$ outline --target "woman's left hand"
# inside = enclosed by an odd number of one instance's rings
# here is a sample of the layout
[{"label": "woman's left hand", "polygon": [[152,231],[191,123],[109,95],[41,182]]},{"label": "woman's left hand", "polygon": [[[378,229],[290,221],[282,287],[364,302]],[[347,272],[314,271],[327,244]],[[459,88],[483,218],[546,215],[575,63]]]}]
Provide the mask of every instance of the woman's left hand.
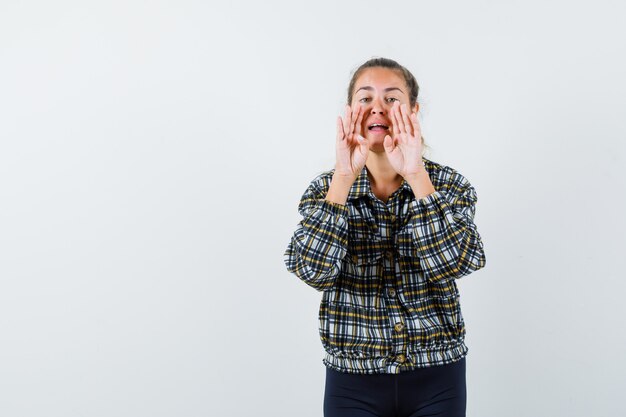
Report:
[{"label": "woman's left hand", "polygon": [[406,104],[399,105],[399,102],[394,102],[390,112],[390,118],[393,126],[392,127],[393,139],[390,135],[386,135],[383,143],[385,151],[391,165],[396,172],[405,178],[411,175],[420,173],[424,168],[422,158],[422,137],[416,111],[409,114]]}]

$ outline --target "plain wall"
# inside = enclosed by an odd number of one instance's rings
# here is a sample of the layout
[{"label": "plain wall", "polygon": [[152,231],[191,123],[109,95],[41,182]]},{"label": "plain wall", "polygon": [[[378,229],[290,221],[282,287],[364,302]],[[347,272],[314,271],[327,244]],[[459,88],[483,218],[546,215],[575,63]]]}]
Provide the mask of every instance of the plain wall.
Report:
[{"label": "plain wall", "polygon": [[623,252],[625,247],[624,192],[626,71],[623,8],[613,1],[351,1],[339,2],[73,1],[2,1],[0,10],[0,415],[13,417],[322,416],[324,373],[317,318],[320,294],[286,271],[282,256],[300,218],[296,207],[307,185],[319,173],[334,166],[335,119],[342,111],[351,71],[377,55],[397,60],[413,72],[420,85],[421,123],[431,159],[459,170],[478,190],[476,221],[486,252],[486,267],[458,281],[467,332],[468,417],[575,417],[624,415],[621,393],[626,385]]}]

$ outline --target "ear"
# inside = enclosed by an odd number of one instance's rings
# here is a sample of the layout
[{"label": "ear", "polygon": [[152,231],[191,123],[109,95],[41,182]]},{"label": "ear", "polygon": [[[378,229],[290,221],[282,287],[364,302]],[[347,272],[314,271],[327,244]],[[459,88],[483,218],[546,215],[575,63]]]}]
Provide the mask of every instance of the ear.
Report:
[{"label": "ear", "polygon": [[419,105],[416,101],[416,103],[414,107],[414,111],[416,114],[419,110]]}]

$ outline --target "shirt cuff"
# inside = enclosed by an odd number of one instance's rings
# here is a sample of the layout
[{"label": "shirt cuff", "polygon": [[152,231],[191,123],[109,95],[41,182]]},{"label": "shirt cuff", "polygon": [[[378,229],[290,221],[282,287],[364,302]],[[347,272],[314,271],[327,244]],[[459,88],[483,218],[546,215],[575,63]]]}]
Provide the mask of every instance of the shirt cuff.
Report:
[{"label": "shirt cuff", "polygon": [[424,209],[431,209],[437,205],[441,200],[445,200],[445,197],[441,191],[436,191],[424,197],[417,199],[414,198],[410,203],[409,208],[409,215],[417,215],[424,212]]},{"label": "shirt cuff", "polygon": [[347,217],[349,213],[349,209],[348,209],[347,205],[343,205],[338,203],[336,203],[323,199],[318,202],[317,207],[319,209],[323,212],[334,217],[343,216]]}]

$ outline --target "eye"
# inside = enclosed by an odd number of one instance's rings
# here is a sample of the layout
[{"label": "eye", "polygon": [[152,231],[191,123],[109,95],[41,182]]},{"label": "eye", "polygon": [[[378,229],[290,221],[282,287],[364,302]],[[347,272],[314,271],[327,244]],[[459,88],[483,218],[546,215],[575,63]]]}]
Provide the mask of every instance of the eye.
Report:
[{"label": "eye", "polygon": [[[369,98],[367,97],[363,97],[365,98],[362,98],[357,101],[362,102],[365,100],[369,100]],[[397,98],[391,97],[386,100],[391,100],[400,101]]]}]

